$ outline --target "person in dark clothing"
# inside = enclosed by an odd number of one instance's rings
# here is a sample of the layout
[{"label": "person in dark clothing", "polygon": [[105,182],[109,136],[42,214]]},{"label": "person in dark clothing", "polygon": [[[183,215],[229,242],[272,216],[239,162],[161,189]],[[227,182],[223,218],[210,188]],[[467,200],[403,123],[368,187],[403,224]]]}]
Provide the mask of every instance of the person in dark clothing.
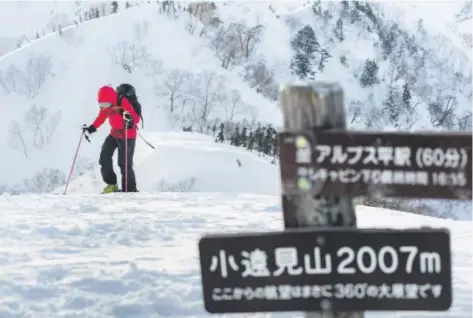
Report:
[{"label": "person in dark clothing", "polygon": [[94,122],[90,126],[84,125],[83,128],[84,132],[93,133],[108,119],[111,126],[110,134],[106,138],[102,146],[99,161],[103,180],[107,185],[102,193],[119,192],[117,176],[114,171],[112,158],[115,151],[118,147],[118,166],[120,167],[122,179],[121,186],[121,192],[137,192],[135,173],[133,167],[133,161],[137,132],[137,125],[140,121],[140,117],[126,98],[122,98],[120,102],[120,106],[117,105],[118,101],[118,94],[115,89],[109,86],[102,86],[98,92],[98,102],[100,107],[100,111]]}]

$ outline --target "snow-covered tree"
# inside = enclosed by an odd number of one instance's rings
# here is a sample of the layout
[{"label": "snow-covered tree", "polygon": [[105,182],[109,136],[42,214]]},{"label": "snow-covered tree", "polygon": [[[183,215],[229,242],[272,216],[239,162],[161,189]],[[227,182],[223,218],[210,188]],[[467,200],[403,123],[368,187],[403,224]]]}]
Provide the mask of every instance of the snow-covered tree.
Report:
[{"label": "snow-covered tree", "polygon": [[320,46],[318,42],[314,31],[312,27],[308,25],[299,30],[295,38],[291,41],[291,45],[294,51],[294,55],[291,64],[291,68],[295,75],[299,76],[301,79],[312,78],[314,74],[314,64],[315,54],[319,49]]},{"label": "snow-covered tree", "polygon": [[362,87],[367,87],[371,86],[380,82],[378,78],[378,74],[379,68],[376,62],[376,61],[368,59],[365,63],[362,75],[361,74],[360,81]]}]

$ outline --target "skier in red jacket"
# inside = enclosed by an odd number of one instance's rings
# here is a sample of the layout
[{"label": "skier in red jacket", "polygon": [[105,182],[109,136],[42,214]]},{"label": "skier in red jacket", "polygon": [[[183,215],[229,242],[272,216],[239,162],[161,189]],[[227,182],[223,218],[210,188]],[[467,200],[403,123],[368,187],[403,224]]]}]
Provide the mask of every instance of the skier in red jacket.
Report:
[{"label": "skier in red jacket", "polygon": [[98,101],[100,108],[98,115],[95,120],[90,126],[84,125],[82,129],[92,135],[105,121],[108,118],[111,128],[110,134],[106,138],[102,146],[100,156],[99,163],[101,166],[101,172],[103,180],[107,185],[103,191],[103,193],[119,192],[117,177],[113,168],[113,154],[118,147],[118,166],[120,167],[122,179],[122,192],[137,192],[135,174],[133,168],[133,159],[137,133],[137,125],[141,119],[128,100],[124,97],[118,102],[119,96],[115,89],[109,86],[102,86],[98,92]]}]

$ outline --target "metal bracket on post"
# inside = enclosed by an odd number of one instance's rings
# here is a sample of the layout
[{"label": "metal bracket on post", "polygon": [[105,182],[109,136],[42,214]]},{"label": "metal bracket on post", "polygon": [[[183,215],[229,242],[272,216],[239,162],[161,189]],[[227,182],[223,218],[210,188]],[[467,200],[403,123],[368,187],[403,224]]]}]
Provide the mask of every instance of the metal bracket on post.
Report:
[{"label": "metal bracket on post", "polygon": [[[346,125],[343,91],[340,85],[336,83],[315,82],[304,85],[282,85],[280,89],[280,97],[284,119],[284,130],[303,131],[333,129],[344,129]],[[352,197],[338,196],[314,196],[310,192],[288,195],[282,190],[282,205],[284,217],[285,228],[312,227],[356,227],[356,217]],[[321,312],[307,312],[305,317],[310,318],[364,318],[364,312],[336,312],[330,311],[330,303],[326,302],[327,311]]]}]

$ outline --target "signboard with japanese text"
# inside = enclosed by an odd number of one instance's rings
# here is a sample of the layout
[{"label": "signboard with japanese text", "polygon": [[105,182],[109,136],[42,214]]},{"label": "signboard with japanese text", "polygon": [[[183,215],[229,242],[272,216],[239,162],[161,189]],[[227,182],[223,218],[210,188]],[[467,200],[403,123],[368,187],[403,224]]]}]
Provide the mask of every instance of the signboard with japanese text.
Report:
[{"label": "signboard with japanese text", "polygon": [[472,200],[472,135],[467,133],[401,133],[345,131],[326,130],[313,133],[296,133],[284,132],[279,135],[281,177],[284,194],[295,194],[301,191],[309,191],[316,195],[366,195],[388,197],[453,199]]},{"label": "signboard with japanese text", "polygon": [[279,232],[206,236],[199,241],[200,261],[205,307],[209,313],[223,313],[285,311],[310,311],[331,310],[338,311],[361,310],[448,310],[452,303],[450,237],[447,230],[425,228],[408,230],[339,228],[321,228],[317,229],[297,229]]}]

